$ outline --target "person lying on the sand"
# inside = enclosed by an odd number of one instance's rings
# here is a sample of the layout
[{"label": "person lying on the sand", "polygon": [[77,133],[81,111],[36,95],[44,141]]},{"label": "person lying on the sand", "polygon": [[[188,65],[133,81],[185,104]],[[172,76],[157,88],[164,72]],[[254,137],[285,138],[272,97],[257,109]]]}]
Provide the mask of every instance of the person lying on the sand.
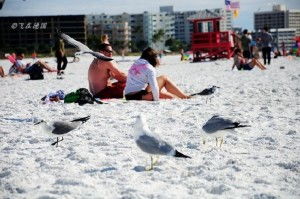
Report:
[{"label": "person lying on the sand", "polygon": [[[149,47],[149,48],[145,49],[142,54],[140,58],[133,64],[129,70],[125,90],[125,98],[128,100],[146,100],[150,101],[154,100],[156,101],[160,99],[170,99],[177,98],[186,99],[191,97],[181,91],[168,77],[164,75],[162,76],[156,77],[156,73],[155,69],[159,64],[158,55],[156,51]],[[165,88],[167,92],[162,91],[163,88]]]},{"label": "person lying on the sand", "polygon": [[246,62],[246,60],[243,56],[240,48],[238,48],[234,50],[234,64],[233,62],[232,71],[236,66],[238,70],[251,70],[256,66],[262,70],[265,70],[266,68],[263,64],[256,59],[254,58],[252,58],[250,62]]},{"label": "person lying on the sand", "polygon": [[1,77],[5,77],[6,76],[4,70],[2,66],[0,66],[0,75]]},{"label": "person lying on the sand", "polygon": [[5,74],[4,70],[2,66],[0,66],[0,77],[1,77],[5,78],[3,77],[13,76],[16,77],[24,75],[20,73],[18,74]]},{"label": "person lying on the sand", "polygon": [[[90,91],[95,98],[102,98],[100,99],[109,98],[123,98],[123,92],[126,82],[126,74],[117,68],[117,64],[114,60],[110,61],[106,61],[98,59],[94,59],[89,68],[88,74],[88,78]],[[102,43],[99,47],[99,51],[103,54],[108,57],[112,57],[113,51],[111,45],[106,43]],[[113,82],[112,79],[117,80],[117,82]]]},{"label": "person lying on the sand", "polygon": [[21,74],[29,74],[34,68],[35,67],[40,67],[43,69],[45,69],[50,72],[54,72],[57,70],[53,69],[45,63],[39,60],[33,63],[26,63],[23,61],[24,55],[24,53],[20,51],[19,50],[16,54],[16,62],[10,67],[8,75]]}]

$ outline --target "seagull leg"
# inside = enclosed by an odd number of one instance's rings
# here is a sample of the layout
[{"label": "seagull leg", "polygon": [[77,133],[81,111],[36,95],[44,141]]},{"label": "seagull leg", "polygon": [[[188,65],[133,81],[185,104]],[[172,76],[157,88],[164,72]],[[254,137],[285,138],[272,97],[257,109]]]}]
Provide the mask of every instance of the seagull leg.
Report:
[{"label": "seagull leg", "polygon": [[58,141],[59,143],[58,138],[57,136],[57,141],[56,141],[51,144],[52,146],[56,145],[57,148],[58,145]]},{"label": "seagull leg", "polygon": [[218,146],[218,137],[216,137],[216,146]]},{"label": "seagull leg", "polygon": [[146,167],[145,170],[148,171],[154,170],[153,169],[153,157],[151,156],[150,155],[151,161],[150,167]]},{"label": "seagull leg", "polygon": [[203,140],[203,145],[205,145],[206,144],[206,140],[204,138]]},{"label": "seagull leg", "polygon": [[224,139],[223,141],[223,136],[221,139],[220,146],[221,149],[221,144],[222,146]]},{"label": "seagull leg", "polygon": [[153,161],[153,157],[151,155],[151,159],[150,170],[153,170],[154,162]]},{"label": "seagull leg", "polygon": [[57,136],[57,143],[56,147],[58,147],[58,142],[60,142],[64,140],[62,136],[62,139],[60,141]]},{"label": "seagull leg", "polygon": [[156,159],[153,158],[153,166],[157,164],[159,159],[159,156],[156,156]]},{"label": "seagull leg", "polygon": [[59,140],[58,136],[57,139],[54,143],[50,144],[53,146],[56,145],[57,148],[58,146],[58,142],[60,142],[64,140],[62,136],[62,138],[63,139]]}]

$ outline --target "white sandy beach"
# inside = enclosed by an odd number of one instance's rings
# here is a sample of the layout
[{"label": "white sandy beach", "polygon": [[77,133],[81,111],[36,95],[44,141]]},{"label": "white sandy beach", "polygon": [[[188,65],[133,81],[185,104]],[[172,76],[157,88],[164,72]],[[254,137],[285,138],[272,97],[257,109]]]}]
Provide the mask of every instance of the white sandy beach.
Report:
[{"label": "white sandy beach", "polygon": [[[92,57],[82,57],[80,62],[67,65],[65,80],[58,80],[55,73],[45,73],[45,80],[28,81],[28,76],[0,78],[0,198],[161,198],[165,199],[184,198],[252,198],[256,199],[289,198],[300,198],[300,58],[281,57],[274,60],[265,72],[255,68],[251,71],[231,71],[232,60],[220,60],[212,62],[196,63],[180,62],[180,56],[166,56],[162,58],[163,65],[158,68],[158,74],[166,74],[183,90],[189,94],[198,92],[213,85],[221,87],[211,100],[201,96],[186,100],[163,100],[158,102],[111,100],[106,104],[88,104],[83,106],[62,103],[42,104],[40,99],[47,94],[61,89],[68,93],[83,87],[88,88],[87,72]],[[133,125],[136,116],[141,113],[145,115],[151,130],[155,130],[162,138],[172,144],[179,151],[192,157],[192,159],[177,159],[172,157],[162,156],[152,172],[142,169],[150,163],[150,157],[138,148],[133,139]],[[215,146],[215,139],[211,138],[204,146],[202,142],[204,134],[201,128],[204,123],[216,113],[245,122],[252,126],[225,133],[224,143],[221,148]],[[39,120],[69,120],[90,115],[91,119],[76,130],[65,136],[57,148],[50,145],[55,140],[41,131],[32,124]],[[126,72],[136,57],[125,57],[132,62],[119,62],[121,68]],[[0,60],[6,72],[10,66],[9,60]],[[55,58],[45,58],[51,66],[56,67]],[[119,56],[115,60],[122,60]]]}]

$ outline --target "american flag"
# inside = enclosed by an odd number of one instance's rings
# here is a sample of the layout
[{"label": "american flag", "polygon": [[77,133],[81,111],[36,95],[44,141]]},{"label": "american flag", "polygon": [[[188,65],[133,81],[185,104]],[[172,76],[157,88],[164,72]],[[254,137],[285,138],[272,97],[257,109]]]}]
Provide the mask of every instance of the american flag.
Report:
[{"label": "american flag", "polygon": [[230,5],[231,9],[239,9],[240,8],[240,4],[239,1],[235,1],[237,2],[231,2]]},{"label": "american flag", "polygon": [[226,10],[230,10],[231,9],[230,4],[231,4],[230,0],[225,0],[225,2]]}]

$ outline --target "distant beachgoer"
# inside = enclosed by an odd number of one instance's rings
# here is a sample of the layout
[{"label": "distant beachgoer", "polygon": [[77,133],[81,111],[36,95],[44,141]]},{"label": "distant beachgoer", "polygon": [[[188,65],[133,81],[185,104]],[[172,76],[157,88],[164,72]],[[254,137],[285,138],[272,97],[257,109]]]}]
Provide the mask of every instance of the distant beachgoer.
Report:
[{"label": "distant beachgoer", "polygon": [[265,27],[262,32],[261,36],[260,40],[261,38],[262,52],[265,66],[268,63],[270,66],[271,60],[271,50],[273,38],[271,34],[268,32],[268,28],[266,27]]},{"label": "distant beachgoer", "polygon": [[0,66],[0,75],[1,77],[5,77],[6,76],[4,70],[2,66]]},{"label": "distant beachgoer", "polygon": [[[65,52],[64,42],[63,39],[57,39],[55,46],[55,55],[57,59],[57,74],[60,75],[64,73],[64,69],[65,70],[68,63],[67,58]],[[63,64],[61,67],[62,62]]]},{"label": "distant beachgoer", "polygon": [[[124,89],[125,95],[126,100],[144,100],[153,101],[151,100],[157,101],[160,99],[170,99],[177,98],[186,99],[191,97],[181,91],[168,77],[164,75],[162,76],[156,77],[156,73],[155,69],[159,64],[158,53],[154,50],[149,47],[144,50],[141,56],[131,67],[128,74],[127,79],[125,90]],[[163,88],[165,88],[167,92],[162,91]]]},{"label": "distant beachgoer", "polygon": [[253,45],[252,48],[252,52],[253,58],[254,58],[258,60],[260,58],[259,51],[258,47],[255,45]]},{"label": "distant beachgoer", "polygon": [[197,51],[193,60],[193,62],[197,62],[201,61],[201,53],[198,51]]},{"label": "distant beachgoer", "polygon": [[257,58],[256,56],[258,55],[256,54],[258,50],[257,45],[257,44],[256,40],[252,40],[251,38],[250,49],[251,59],[253,57],[258,59],[259,57],[259,53]]},{"label": "distant beachgoer", "polygon": [[122,49],[121,52],[122,60],[125,60],[125,49]]},{"label": "distant beachgoer", "polygon": [[107,34],[105,34],[101,36],[101,43],[110,44],[109,42],[109,38]]},{"label": "distant beachgoer", "polygon": [[251,58],[251,53],[250,48],[251,40],[248,35],[248,31],[246,28],[243,32],[243,34],[241,38],[241,44],[243,52],[243,54],[244,58],[249,59]]},{"label": "distant beachgoer", "polygon": [[247,62],[248,59],[245,59],[242,54],[241,51],[242,50],[238,48],[234,50],[234,62],[232,67],[232,71],[236,66],[238,70],[251,70],[256,66],[262,70],[265,70],[266,68],[263,64],[258,61],[257,59],[253,58],[252,59],[250,62]]},{"label": "distant beachgoer", "polygon": [[286,48],[285,43],[286,42],[282,42],[281,44],[282,52],[282,56],[287,56]]},{"label": "distant beachgoer", "polygon": [[184,61],[184,49],[180,49],[180,50],[181,59],[179,60]]},{"label": "distant beachgoer", "polygon": [[24,55],[24,53],[20,51],[19,50],[16,54],[16,62],[10,67],[9,71],[9,75],[20,74],[29,74],[37,68],[45,69],[50,72],[54,72],[57,71],[53,69],[45,63],[39,60],[35,61],[37,62],[26,63],[23,61]]},{"label": "distant beachgoer", "polygon": [[[94,59],[90,66],[88,71],[88,75],[89,85],[90,91],[94,97],[101,98],[123,98],[123,91],[125,86],[126,80],[126,74],[119,69],[118,70],[117,64],[114,60],[112,61],[105,61],[98,59]],[[102,43],[99,47],[99,51],[103,54],[108,57],[112,57],[113,50],[110,44]],[[113,82],[112,79],[118,80],[117,82]]]}]

